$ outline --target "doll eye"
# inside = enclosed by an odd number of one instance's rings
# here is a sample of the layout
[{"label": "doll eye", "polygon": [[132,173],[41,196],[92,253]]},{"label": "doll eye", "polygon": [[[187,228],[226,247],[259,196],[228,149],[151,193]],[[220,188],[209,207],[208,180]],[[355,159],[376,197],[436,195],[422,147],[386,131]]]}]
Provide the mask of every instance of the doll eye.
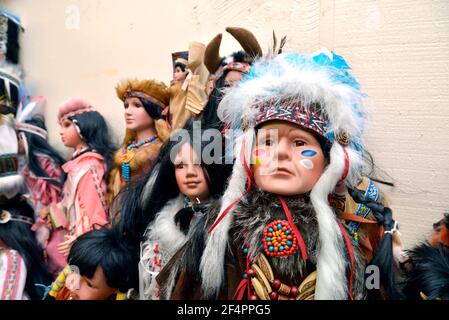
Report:
[{"label": "doll eye", "polygon": [[302,140],[297,139],[297,140],[294,141],[295,147],[300,147],[305,145],[306,143]]},{"label": "doll eye", "polygon": [[274,142],[271,138],[267,138],[263,140],[263,145],[270,146],[271,146],[275,143]]},{"label": "doll eye", "polygon": [[181,169],[185,166],[184,165],[183,163],[177,163],[179,164],[175,164],[175,169]]}]

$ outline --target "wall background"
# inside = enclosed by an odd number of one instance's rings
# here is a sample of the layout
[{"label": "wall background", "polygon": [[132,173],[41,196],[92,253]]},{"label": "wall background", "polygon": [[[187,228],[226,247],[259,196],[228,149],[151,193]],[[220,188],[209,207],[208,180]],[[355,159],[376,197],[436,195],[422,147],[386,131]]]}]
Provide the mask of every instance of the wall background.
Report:
[{"label": "wall background", "polygon": [[226,26],[239,26],[248,28],[255,34],[264,49],[270,47],[273,28],[278,36],[287,35],[288,41],[284,51],[315,51],[324,46],[344,56],[367,94],[366,104],[371,113],[370,126],[367,130],[367,144],[382,174],[395,182],[396,187],[384,189],[390,193],[392,206],[401,229],[405,246],[408,247],[430,235],[432,223],[439,219],[449,208],[449,43],[449,0],[270,0],[187,0],[183,1],[105,0],[0,0],[0,4],[21,17],[26,30],[22,37],[22,64],[26,73],[26,81],[31,95],[45,95],[48,99],[47,122],[50,133],[50,142],[60,150],[67,152],[59,140],[56,113],[57,108],[67,97],[75,95],[83,96],[102,112],[111,125],[117,144],[121,141],[124,130],[122,105],[115,95],[114,87],[119,80],[126,77],[155,78],[169,82],[171,78],[171,52],[187,50],[189,41],[194,40],[207,44],[217,33],[224,32],[221,54],[225,55],[239,48],[238,43],[224,31]]}]

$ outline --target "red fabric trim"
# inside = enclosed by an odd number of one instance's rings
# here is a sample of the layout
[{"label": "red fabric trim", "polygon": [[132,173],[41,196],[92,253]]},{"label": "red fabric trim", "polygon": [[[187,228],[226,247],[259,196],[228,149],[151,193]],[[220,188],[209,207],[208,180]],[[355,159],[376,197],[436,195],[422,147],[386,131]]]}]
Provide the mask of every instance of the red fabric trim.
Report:
[{"label": "red fabric trim", "polygon": [[301,254],[303,259],[306,260],[308,259],[307,251],[305,243],[301,235],[294,222],[289,209],[285,201],[282,197],[278,195],[278,196],[280,200],[284,211],[287,217],[288,221],[291,226],[294,233],[298,241],[299,246],[301,250]]},{"label": "red fabric trim", "polygon": [[347,152],[346,147],[343,147],[344,154],[344,158],[345,164],[344,170],[341,178],[340,181],[344,181],[346,179],[349,172],[349,163],[350,165],[349,157]]}]

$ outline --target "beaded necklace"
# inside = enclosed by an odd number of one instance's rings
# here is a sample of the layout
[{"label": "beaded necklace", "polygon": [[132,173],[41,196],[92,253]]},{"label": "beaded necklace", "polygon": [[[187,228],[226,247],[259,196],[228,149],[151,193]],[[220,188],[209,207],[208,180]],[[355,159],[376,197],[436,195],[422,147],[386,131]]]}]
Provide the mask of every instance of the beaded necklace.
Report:
[{"label": "beaded necklace", "polygon": [[122,176],[124,180],[128,183],[130,182],[131,178],[131,169],[129,165],[129,164],[134,157],[136,152],[140,152],[141,149],[144,145],[158,141],[158,137],[157,135],[153,135],[145,140],[139,142],[133,143],[127,147],[127,150],[122,163]]}]

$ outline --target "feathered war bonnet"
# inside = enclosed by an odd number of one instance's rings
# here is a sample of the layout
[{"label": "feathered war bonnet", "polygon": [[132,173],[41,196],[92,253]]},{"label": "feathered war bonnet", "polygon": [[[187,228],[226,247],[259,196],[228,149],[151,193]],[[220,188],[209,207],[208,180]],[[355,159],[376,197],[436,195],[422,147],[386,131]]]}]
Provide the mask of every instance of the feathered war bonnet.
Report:
[{"label": "feathered war bonnet", "polygon": [[[156,132],[159,138],[164,142],[169,138],[170,132],[166,122],[163,117],[163,111],[168,106],[170,95],[167,86],[162,82],[154,80],[139,80],[135,79],[133,80],[125,80],[119,83],[116,88],[116,92],[119,99],[125,102],[126,98],[133,97],[139,98],[143,102],[145,110],[154,119]],[[123,143],[123,145],[127,145],[132,140],[136,137],[136,133],[127,129]]]},{"label": "feathered war bonnet", "polygon": [[348,72],[350,68],[342,57],[326,50],[318,54],[312,55],[293,53],[281,54],[273,58],[261,59],[253,64],[250,72],[239,85],[226,93],[217,110],[219,118],[228,125],[235,141],[233,153],[236,159],[227,189],[224,194],[218,218],[210,229],[205,250],[201,260],[202,287],[204,294],[209,297],[217,294],[223,283],[224,275],[224,257],[228,242],[228,232],[233,219],[233,206],[250,188],[251,180],[248,164],[253,163],[252,150],[255,140],[257,125],[269,120],[284,120],[313,131],[327,140],[329,164],[311,191],[310,199],[316,213],[319,230],[319,248],[317,254],[317,279],[315,299],[347,299],[349,293],[346,273],[345,242],[341,228],[331,207],[328,202],[328,195],[332,193],[337,183],[344,180],[347,185],[356,186],[359,182],[365,166],[361,153],[361,140],[365,119],[365,114],[362,104],[363,95],[357,82]]}]

